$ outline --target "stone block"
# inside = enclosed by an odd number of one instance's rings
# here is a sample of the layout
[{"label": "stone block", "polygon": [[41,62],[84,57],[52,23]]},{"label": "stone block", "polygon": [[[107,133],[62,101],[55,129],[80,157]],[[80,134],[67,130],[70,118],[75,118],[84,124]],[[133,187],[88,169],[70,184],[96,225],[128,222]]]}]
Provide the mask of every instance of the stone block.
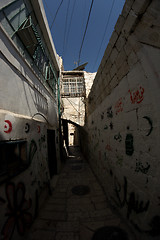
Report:
[{"label": "stone block", "polygon": [[155,1],[151,1],[151,3],[147,9],[146,11],[149,15],[153,16],[156,20],[159,16],[160,10],[160,1],[158,0],[153,0]]},{"label": "stone block", "polygon": [[130,41],[127,41],[124,47],[124,50],[127,56],[129,56],[129,55],[131,52],[133,48],[132,47],[130,43],[128,42]]},{"label": "stone block", "polygon": [[124,35],[120,35],[116,43],[116,47],[119,52],[121,51],[126,42],[126,39],[122,36]]},{"label": "stone block", "polygon": [[121,67],[118,71],[117,74],[118,82],[120,82],[122,78],[126,75],[127,75],[127,74],[129,71],[129,66],[127,62],[128,61],[124,61]]},{"label": "stone block", "polygon": [[112,50],[110,57],[111,64],[112,63],[114,63],[117,57],[118,53],[118,52],[116,48],[115,46]]},{"label": "stone block", "polygon": [[128,64],[130,68],[135,64],[138,60],[137,56],[133,50],[128,57]]},{"label": "stone block", "polygon": [[145,30],[141,32],[139,30],[139,33],[137,37],[138,39],[141,43],[146,43],[144,44],[150,45],[155,47],[160,48],[160,27],[156,27],[156,26],[152,28],[151,27],[146,29]]},{"label": "stone block", "polygon": [[114,46],[118,38],[118,35],[116,31],[115,32],[114,30],[112,34],[109,42],[112,47]]},{"label": "stone block", "polygon": [[129,13],[129,15],[128,15],[124,25],[122,29],[122,34],[126,37],[128,37],[132,31],[134,31],[136,25],[138,21],[138,15],[136,15],[133,11],[132,9]]},{"label": "stone block", "polygon": [[115,30],[117,33],[119,35],[125,22],[125,19],[123,15],[120,15],[117,21],[115,26]]},{"label": "stone block", "polygon": [[129,12],[130,11],[133,4],[135,0],[127,0],[124,5],[122,12],[122,16],[125,18],[126,18]]},{"label": "stone block", "polygon": [[134,2],[132,6],[132,9],[135,13],[139,15],[144,13],[146,10],[146,9],[151,1],[149,0],[140,0],[142,1],[137,0],[135,1]]},{"label": "stone block", "polygon": [[131,34],[128,38],[128,42],[131,46],[132,48],[135,52],[136,53],[140,50],[142,46],[140,42],[138,40],[135,34]]},{"label": "stone block", "polygon": [[108,74],[111,68],[112,64],[111,60],[109,59],[111,58],[109,58],[104,67],[103,72],[104,70],[106,74]]},{"label": "stone block", "polygon": [[112,90],[117,86],[119,82],[116,74],[111,81],[110,83],[111,89]]},{"label": "stone block", "polygon": [[102,60],[104,59],[104,61],[107,61],[108,57],[109,57],[112,50],[112,46],[109,42],[106,49]]},{"label": "stone block", "polygon": [[115,62],[117,69],[119,69],[124,62],[125,61],[127,60],[127,55],[126,55],[124,50],[123,50],[118,54],[117,58]]},{"label": "stone block", "polygon": [[115,64],[113,64],[111,68],[110,73],[111,79],[114,77],[117,71],[117,68]]}]

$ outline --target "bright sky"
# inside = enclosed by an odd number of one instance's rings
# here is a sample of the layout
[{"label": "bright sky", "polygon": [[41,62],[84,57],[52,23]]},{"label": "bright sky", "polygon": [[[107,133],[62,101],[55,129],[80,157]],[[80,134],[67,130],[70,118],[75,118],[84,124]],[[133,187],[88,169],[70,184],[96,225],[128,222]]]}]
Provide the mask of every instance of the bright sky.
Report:
[{"label": "bright sky", "polygon": [[[121,13],[125,0],[64,0],[43,0],[44,7],[46,12],[54,43],[58,55],[62,56],[65,70],[72,70],[78,66],[79,54],[80,56],[80,60],[79,65],[88,62],[88,64],[84,70],[90,72],[95,72],[97,71],[114,28],[116,22],[120,13]],[[80,51],[84,34],[91,5],[92,1],[93,3],[89,21],[81,52]],[[52,22],[55,17],[54,23]],[[58,12],[56,16],[57,9]]]}]

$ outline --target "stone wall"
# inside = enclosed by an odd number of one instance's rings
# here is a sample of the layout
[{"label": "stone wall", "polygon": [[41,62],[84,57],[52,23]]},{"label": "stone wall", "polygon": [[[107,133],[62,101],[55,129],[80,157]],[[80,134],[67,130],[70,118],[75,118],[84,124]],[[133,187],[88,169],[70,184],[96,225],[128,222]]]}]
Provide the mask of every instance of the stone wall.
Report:
[{"label": "stone wall", "polygon": [[127,0],[115,26],[115,28],[103,57],[96,76],[89,96],[87,118],[86,124],[83,130],[83,139],[82,143],[83,151],[104,188],[110,202],[133,229],[138,239],[159,239],[160,235],[160,190],[159,186],[160,158],[159,160],[160,150],[159,146],[160,140],[160,124],[159,120],[160,116],[160,70],[159,66],[160,58],[160,1],[156,0],[144,0],[140,1],[136,0]]}]

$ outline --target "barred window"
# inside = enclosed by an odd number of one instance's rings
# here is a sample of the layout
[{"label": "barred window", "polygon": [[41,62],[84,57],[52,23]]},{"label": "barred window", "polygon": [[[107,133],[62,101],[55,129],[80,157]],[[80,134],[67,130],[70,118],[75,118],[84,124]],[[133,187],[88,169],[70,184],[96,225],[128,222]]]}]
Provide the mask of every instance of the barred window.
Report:
[{"label": "barred window", "polygon": [[[54,65],[52,61],[41,31],[40,27],[34,14],[30,1],[22,0],[17,0],[6,6],[2,9],[0,9],[0,22],[17,46],[20,52],[23,56],[28,62],[34,71],[38,76],[40,80],[42,80],[43,84],[50,88],[53,92],[55,96],[56,93],[57,83],[57,77],[58,79],[57,73],[55,70]],[[49,77],[46,75],[50,75]]]},{"label": "barred window", "polygon": [[71,78],[64,78],[62,81],[62,97],[68,96],[69,97],[84,97],[85,93],[84,78],[80,77],[75,77]]}]

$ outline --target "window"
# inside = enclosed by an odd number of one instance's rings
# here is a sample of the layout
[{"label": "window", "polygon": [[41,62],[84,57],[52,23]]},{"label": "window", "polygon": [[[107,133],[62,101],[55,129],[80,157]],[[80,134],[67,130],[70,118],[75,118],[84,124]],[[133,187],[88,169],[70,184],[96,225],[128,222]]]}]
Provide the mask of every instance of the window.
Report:
[{"label": "window", "polygon": [[[32,8],[32,6],[28,0],[17,0],[0,10],[0,21],[5,29],[8,33],[17,46],[20,52],[23,56],[28,62],[32,68],[44,85],[50,88],[56,97],[57,77],[57,73],[55,70],[54,65],[52,61],[46,44],[43,38],[43,35],[40,28],[40,24],[38,24],[36,17]],[[50,77],[46,76],[50,74]]]},{"label": "window", "polygon": [[70,78],[63,78],[62,83],[62,97],[68,96],[69,97],[84,97],[85,93],[84,78],[82,77],[74,77]]},{"label": "window", "polygon": [[0,142],[0,151],[1,155],[0,168],[0,182],[2,182],[7,179],[16,175],[23,171],[28,167],[29,163],[27,159],[27,142],[22,140],[20,141],[14,141],[4,142]]}]

